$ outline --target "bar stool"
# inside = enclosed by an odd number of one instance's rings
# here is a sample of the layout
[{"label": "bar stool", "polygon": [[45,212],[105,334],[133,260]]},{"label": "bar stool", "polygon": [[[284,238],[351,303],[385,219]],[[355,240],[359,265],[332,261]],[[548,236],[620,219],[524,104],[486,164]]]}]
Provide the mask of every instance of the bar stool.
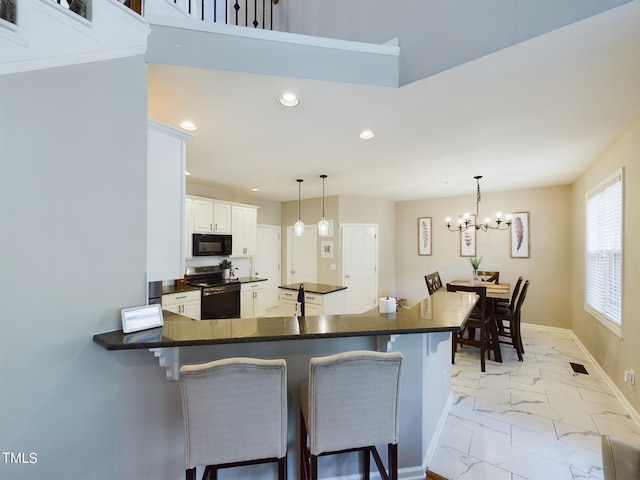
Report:
[{"label": "bar stool", "polygon": [[[314,480],[318,478],[318,456],[357,451],[363,452],[363,472],[366,480],[370,479],[370,456],[372,455],[382,479],[398,480],[398,462],[397,458],[399,389],[401,376],[402,354],[398,352],[385,353],[369,351],[353,351],[310,360],[308,381],[301,384],[299,390],[301,412],[300,419],[300,478]],[[389,472],[388,474],[376,447],[381,444],[387,444]]]},{"label": "bar stool", "polygon": [[183,414],[185,429],[185,460],[187,480],[196,480],[196,466],[206,466],[202,479],[217,480],[217,469],[267,462],[278,462],[278,480],[286,480],[287,446],[287,375],[285,360],[265,360],[246,358],[231,358],[197,365],[186,365],[180,368]]}]

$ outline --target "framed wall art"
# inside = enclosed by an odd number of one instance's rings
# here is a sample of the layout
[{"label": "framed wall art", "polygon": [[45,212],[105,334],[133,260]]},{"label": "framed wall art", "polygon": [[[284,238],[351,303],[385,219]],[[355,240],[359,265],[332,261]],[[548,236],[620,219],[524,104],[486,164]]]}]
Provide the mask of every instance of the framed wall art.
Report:
[{"label": "framed wall art", "polygon": [[333,258],[333,241],[321,241],[321,258]]},{"label": "framed wall art", "polygon": [[418,255],[432,255],[432,221],[431,217],[419,217],[418,220]]},{"label": "framed wall art", "polygon": [[511,214],[512,223],[510,227],[511,232],[510,251],[511,258],[529,258],[530,254],[530,247],[529,243],[530,237],[529,212],[520,212]]},{"label": "framed wall art", "polygon": [[[460,231],[460,256],[467,257],[476,257],[476,230],[473,226],[469,228]],[[470,215],[469,219],[471,225],[475,225],[475,215]]]}]

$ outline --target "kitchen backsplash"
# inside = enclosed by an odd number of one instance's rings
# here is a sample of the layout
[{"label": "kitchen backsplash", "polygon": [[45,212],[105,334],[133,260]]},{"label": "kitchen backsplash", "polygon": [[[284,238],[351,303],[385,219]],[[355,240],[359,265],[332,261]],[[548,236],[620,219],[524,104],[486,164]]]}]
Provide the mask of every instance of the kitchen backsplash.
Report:
[{"label": "kitchen backsplash", "polygon": [[223,257],[209,256],[196,258],[186,259],[185,266],[188,267],[218,265],[223,259],[227,259],[231,261],[234,268],[236,268],[234,275],[237,277],[247,277],[253,275],[253,265],[252,258],[248,257],[237,257],[227,256]]}]

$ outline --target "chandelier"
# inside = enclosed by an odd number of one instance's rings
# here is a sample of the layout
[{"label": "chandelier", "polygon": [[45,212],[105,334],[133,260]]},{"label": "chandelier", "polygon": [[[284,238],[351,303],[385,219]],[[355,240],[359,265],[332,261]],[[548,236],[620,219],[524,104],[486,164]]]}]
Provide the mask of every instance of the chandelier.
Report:
[{"label": "chandelier", "polygon": [[468,213],[466,213],[457,220],[457,226],[452,226],[451,221],[451,217],[446,218],[447,225],[448,230],[453,232],[460,231],[464,232],[465,231],[471,229],[486,231],[490,229],[497,230],[508,230],[512,222],[510,215],[506,215],[506,221],[502,221],[502,213],[498,212],[496,215],[495,225],[492,225],[489,217],[485,218],[484,223],[479,223],[479,204],[481,200],[481,193],[479,181],[482,177],[481,175],[473,177],[476,179],[477,186],[476,207],[475,217],[473,217]]}]

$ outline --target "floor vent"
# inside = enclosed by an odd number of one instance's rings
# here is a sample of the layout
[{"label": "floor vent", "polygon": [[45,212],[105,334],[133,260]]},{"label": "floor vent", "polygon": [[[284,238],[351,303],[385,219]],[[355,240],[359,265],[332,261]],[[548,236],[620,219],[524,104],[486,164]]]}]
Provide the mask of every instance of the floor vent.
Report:
[{"label": "floor vent", "polygon": [[588,372],[584,366],[584,365],[576,363],[570,362],[570,364],[574,372],[578,373],[587,374],[588,376]]}]

